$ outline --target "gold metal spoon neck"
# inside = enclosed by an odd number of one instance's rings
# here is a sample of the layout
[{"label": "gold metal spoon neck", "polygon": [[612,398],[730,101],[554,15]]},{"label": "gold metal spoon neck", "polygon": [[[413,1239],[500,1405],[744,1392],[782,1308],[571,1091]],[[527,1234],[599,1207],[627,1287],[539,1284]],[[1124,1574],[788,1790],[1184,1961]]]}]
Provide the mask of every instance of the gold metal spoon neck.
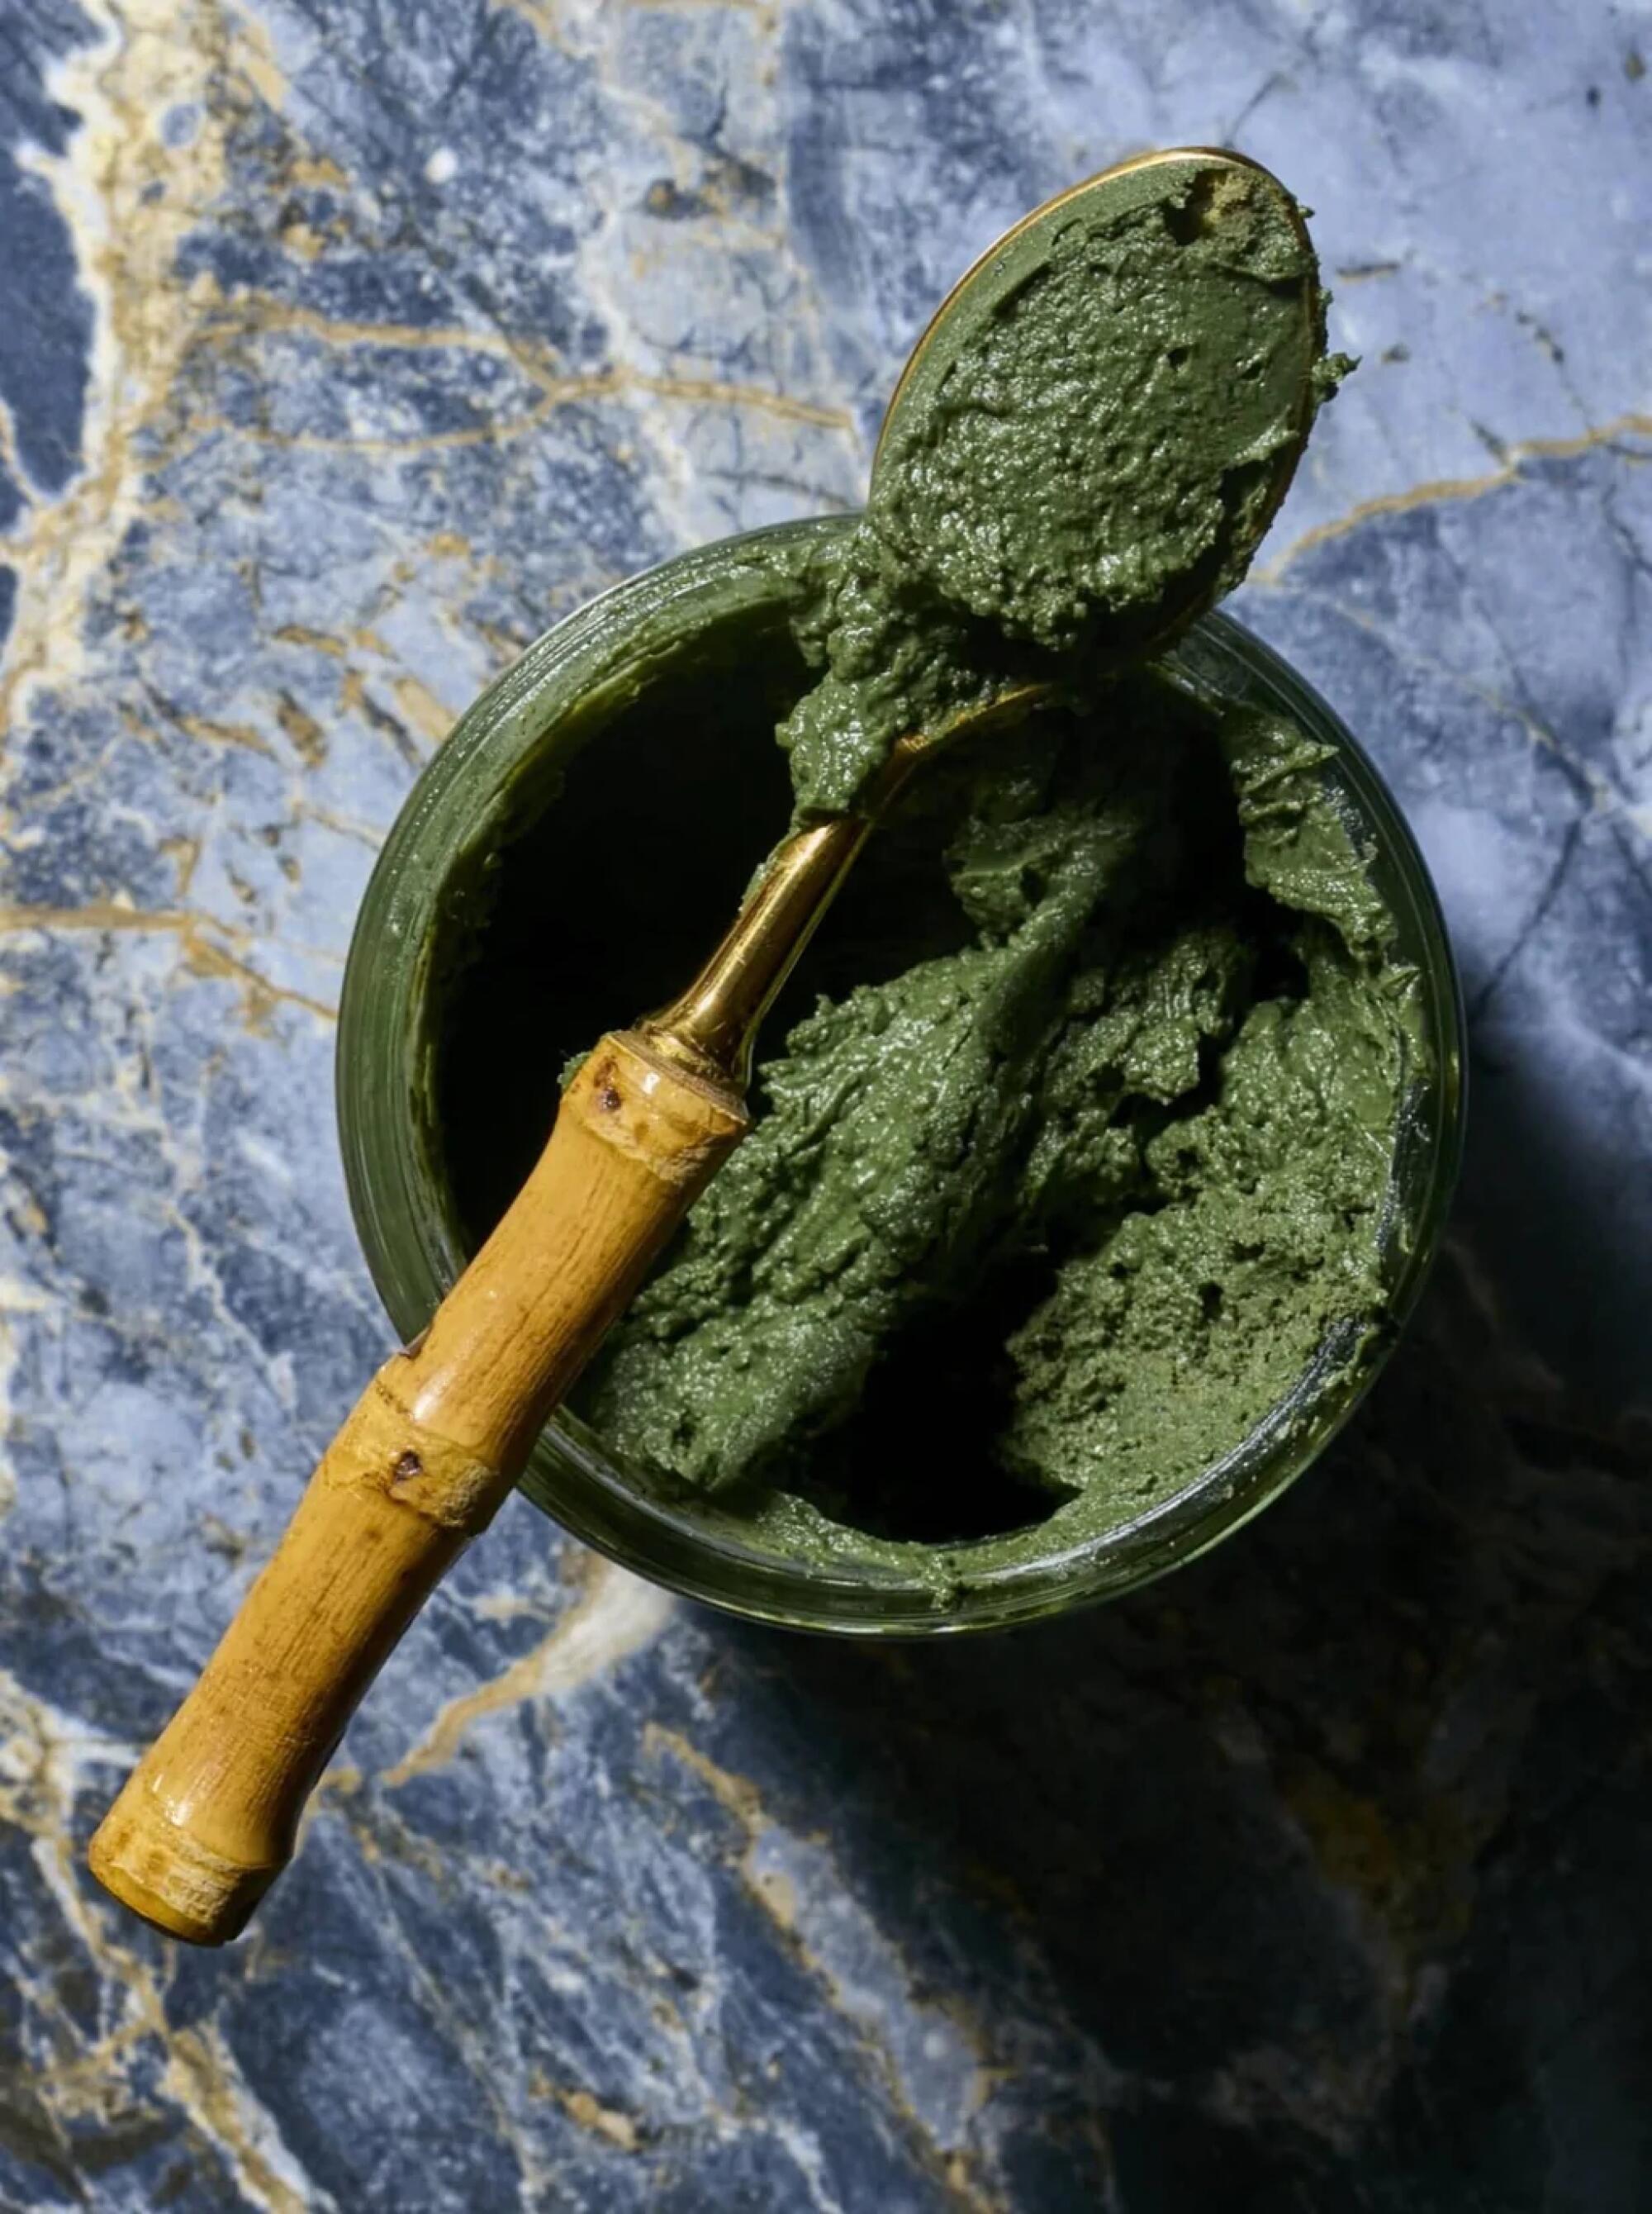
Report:
[{"label": "gold metal spoon neck", "polygon": [[666,1059],[713,1083],[743,1093],[749,1080],[756,1035],[845,875],[872,829],[872,816],[847,815],[831,817],[794,834],[776,850],[715,952],[685,992],[637,1025],[650,1046]]},{"label": "gold metal spoon neck", "polygon": [[756,1033],[872,830],[899,798],[910,778],[941,749],[963,733],[1010,725],[1054,696],[1053,686],[1019,682],[961,711],[933,731],[916,731],[898,741],[853,812],[830,816],[798,830],[775,850],[716,951],[685,991],[635,1026],[654,1052],[706,1081],[743,1094],[749,1082]]}]

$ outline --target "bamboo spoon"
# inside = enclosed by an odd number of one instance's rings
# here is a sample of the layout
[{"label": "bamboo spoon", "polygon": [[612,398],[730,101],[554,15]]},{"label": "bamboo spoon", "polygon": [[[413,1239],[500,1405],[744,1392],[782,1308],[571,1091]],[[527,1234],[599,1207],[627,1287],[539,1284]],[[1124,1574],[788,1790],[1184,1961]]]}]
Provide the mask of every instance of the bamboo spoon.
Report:
[{"label": "bamboo spoon", "polygon": [[[872,828],[921,763],[964,727],[1013,719],[1049,695],[1049,685],[1019,682],[943,728],[903,738],[854,813],[815,822],[784,842],[710,962],[679,1000],[633,1028],[604,1036],[566,1090],[545,1150],[525,1186],[416,1342],[381,1368],[320,1463],[284,1537],[197,1684],[124,1787],[90,1844],[91,1871],[113,1896],[163,1930],[199,1944],[218,1944],[237,1934],[291,1854],[300,1812],[358,1703],[434,1586],[511,1489],[548,1414],[563,1398],[685,1214],[748,1128],[743,1095],[755,1031]],[[878,460],[888,455],[890,423],[921,421],[938,407],[945,373],[934,334],[996,312],[1013,283],[1004,249],[1034,227],[1069,222],[1152,165],[1174,162],[1258,174],[1241,156],[1187,149],[1122,165],[1049,201],[1000,241],[950,294],[904,370],[884,423]],[[1286,488],[1312,414],[1306,377],[1306,348],[1300,431],[1276,456],[1264,524]],[[1200,613],[1210,588],[1192,578],[1154,640],[1132,642],[1138,654]]]}]

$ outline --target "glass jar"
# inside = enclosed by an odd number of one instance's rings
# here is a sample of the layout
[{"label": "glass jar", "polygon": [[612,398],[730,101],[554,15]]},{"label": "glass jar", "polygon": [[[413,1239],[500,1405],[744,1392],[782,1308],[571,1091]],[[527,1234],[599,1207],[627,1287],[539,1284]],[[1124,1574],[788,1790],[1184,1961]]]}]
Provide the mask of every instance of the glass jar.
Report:
[{"label": "glass jar", "polygon": [[[734,1518],[678,1507],[626,1472],[591,1430],[565,1410],[547,1426],[520,1483],[529,1499],[577,1537],[645,1577],[742,1616],[819,1631],[906,1636],[987,1629],[1037,1618],[1129,1589],[1198,1555],[1262,1510],[1325,1449],[1371,1383],[1417,1298],[1441,1235],[1461,1150],[1464,1034],[1459,987],[1437,900],[1415,842],[1376,771],[1331,709],[1270,651],[1230,620],[1209,616],[1177,649],[1178,675],[1205,697],[1278,710],[1335,751],[1321,773],[1373,859],[1371,875],[1398,926],[1398,955],[1416,967],[1428,1064],[1402,1115],[1385,1250],[1389,1320],[1349,1363],[1308,1374],[1242,1443],[1177,1495],[1086,1541],[941,1583],[918,1562],[800,1559],[754,1541]],[[711,639],[783,635],[790,596],[786,571],[848,527],[847,518],[780,525],[693,551],[615,587],[542,635],[468,710],[420,778],[386,842],[361,907],[345,982],[338,1044],[338,1100],[344,1161],[354,1217],[375,1283],[403,1341],[413,1337],[463,1266],[467,1243],[428,1110],[437,995],[431,953],[531,780],[548,779],[642,695],[670,704],[671,682]],[[640,1007],[607,1003],[598,1028],[623,1026]],[[615,823],[617,896],[624,897],[624,823]],[[696,943],[682,954],[684,979],[707,948]]]}]

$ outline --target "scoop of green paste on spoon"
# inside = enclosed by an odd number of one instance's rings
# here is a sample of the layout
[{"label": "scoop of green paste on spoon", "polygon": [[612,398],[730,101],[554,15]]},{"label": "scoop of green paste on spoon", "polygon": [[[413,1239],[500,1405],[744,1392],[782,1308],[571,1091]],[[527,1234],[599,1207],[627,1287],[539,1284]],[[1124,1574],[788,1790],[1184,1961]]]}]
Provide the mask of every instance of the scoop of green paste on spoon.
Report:
[{"label": "scoop of green paste on spoon", "polygon": [[1269,172],[1227,151],[1190,150],[1147,157],[1077,187],[1011,231],[956,286],[912,358],[886,414],[865,516],[798,622],[823,675],[782,726],[800,817],[851,809],[900,737],[940,723],[1016,679],[1060,680],[1141,656],[1231,590],[1240,579],[1283,495],[1316,411],[1351,364],[1325,352],[1325,295],[1299,206]]}]

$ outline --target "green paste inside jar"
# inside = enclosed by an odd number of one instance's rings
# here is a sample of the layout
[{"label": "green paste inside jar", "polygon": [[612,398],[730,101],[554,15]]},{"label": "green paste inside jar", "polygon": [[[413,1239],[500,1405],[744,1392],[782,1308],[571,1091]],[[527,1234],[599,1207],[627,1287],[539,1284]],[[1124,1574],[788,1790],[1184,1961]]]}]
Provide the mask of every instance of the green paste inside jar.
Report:
[{"label": "green paste inside jar", "polygon": [[[964,1544],[995,1564],[1083,1539],[1174,1496],[1223,1459],[1316,1373],[1322,1385],[1359,1362],[1381,1324],[1396,1128],[1418,1067],[1416,991],[1348,814],[1322,772],[1327,749],[1277,716],[1213,706],[1152,670],[944,758],[869,847],[769,1023],[751,1094],[756,1121],[588,1373],[572,1404],[637,1480],[764,1544],[808,1558],[922,1547],[953,1577]],[[437,1058],[438,1145],[473,1240],[501,1212],[543,1141],[561,1069],[617,1004],[639,1008],[667,998],[715,935],[787,793],[769,733],[806,677],[782,637],[737,637],[643,694],[522,808],[466,916]],[[610,825],[624,817],[633,860],[615,884]]]},{"label": "green paste inside jar", "polygon": [[683,1237],[613,1336],[576,1404],[608,1440],[667,1487],[731,1498],[775,1489],[812,1500],[833,1518],[893,1538],[913,1527],[910,1496],[891,1502],[860,1480],[848,1428],[870,1395],[899,1394],[921,1464],[899,1489],[932,1487],[933,1533],[948,1537],[947,1465],[922,1448],[926,1410],[962,1391],[982,1425],[971,1442],[1002,1477],[1004,1517],[1081,1498],[1098,1523],[1122,1520],[1185,1486],[1245,1438],[1332,1342],[1349,1351],[1382,1312],[1381,1239],[1397,1116],[1408,1072],[1410,975],[1389,964],[1390,922],[1316,774],[1324,751],[1276,719],[1239,712],[1214,725],[1159,682],[1123,681],[1089,713],[1055,715],[958,765],[909,835],[909,859],[951,947],[821,1001],[762,1067],[758,1126],[697,1206]]}]

